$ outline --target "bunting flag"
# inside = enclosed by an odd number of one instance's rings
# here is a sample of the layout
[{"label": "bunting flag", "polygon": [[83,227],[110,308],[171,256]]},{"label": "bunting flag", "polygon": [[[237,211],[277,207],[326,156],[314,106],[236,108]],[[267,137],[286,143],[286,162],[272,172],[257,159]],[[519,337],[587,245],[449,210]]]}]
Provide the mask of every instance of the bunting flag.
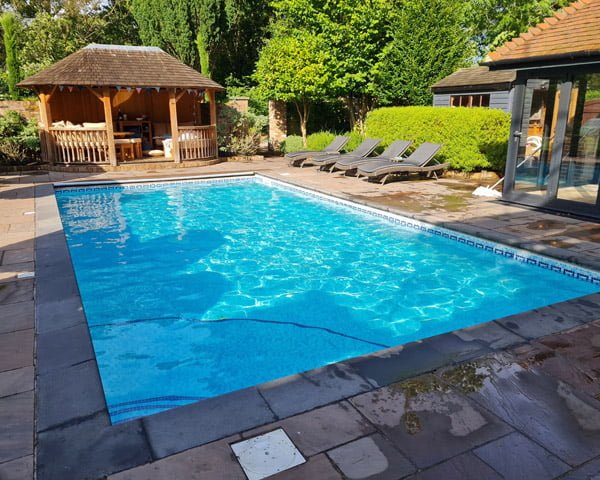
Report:
[{"label": "bunting flag", "polygon": [[127,92],[131,92],[132,91],[132,87],[126,87]]},{"label": "bunting flag", "polygon": [[141,93],[142,89],[141,87],[136,87],[135,89],[138,94]]},{"label": "bunting flag", "polygon": [[65,86],[63,85],[59,85],[59,91],[62,92],[64,90]]},{"label": "bunting flag", "polygon": [[195,93],[195,90],[194,90],[190,88],[188,90],[187,88],[187,93],[190,94]]},{"label": "bunting flag", "polygon": [[67,87],[69,92],[72,92],[74,88],[73,86],[69,86]]},{"label": "bunting flag", "polygon": [[160,87],[154,87],[157,92],[159,92],[160,91]]},{"label": "bunting flag", "polygon": [[120,91],[121,90],[121,86],[117,86],[115,87],[117,91]]}]

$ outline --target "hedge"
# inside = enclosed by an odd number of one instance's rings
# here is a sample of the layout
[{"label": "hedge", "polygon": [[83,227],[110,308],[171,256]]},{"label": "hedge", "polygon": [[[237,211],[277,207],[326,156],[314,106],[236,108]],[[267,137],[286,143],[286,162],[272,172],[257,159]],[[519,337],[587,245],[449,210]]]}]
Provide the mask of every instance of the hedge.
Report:
[{"label": "hedge", "polygon": [[441,143],[443,147],[438,155],[440,161],[449,162],[452,169],[468,172],[484,169],[502,171],[504,167],[508,142],[510,122],[510,114],[495,109],[479,108],[422,107],[385,107],[373,111],[368,114],[366,122],[366,137],[383,139],[383,144],[387,145],[397,139],[412,140],[415,146],[423,142]]},{"label": "hedge", "polygon": [[[307,137],[307,149],[316,151],[324,149],[334,138],[337,134],[330,132],[324,131],[311,134]],[[283,153],[287,153],[305,150],[300,136],[291,135],[286,138],[281,147]],[[344,135],[350,136],[350,139],[343,150],[347,151],[351,151],[362,142],[363,138],[359,133],[355,132],[343,133]]]}]

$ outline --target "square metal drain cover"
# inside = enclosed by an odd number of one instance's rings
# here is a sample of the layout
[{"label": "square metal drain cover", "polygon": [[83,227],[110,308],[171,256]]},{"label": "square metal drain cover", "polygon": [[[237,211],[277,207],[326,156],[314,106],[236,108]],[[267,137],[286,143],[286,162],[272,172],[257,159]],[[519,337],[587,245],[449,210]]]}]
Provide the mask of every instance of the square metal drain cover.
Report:
[{"label": "square metal drain cover", "polygon": [[267,477],[301,464],[307,462],[284,431],[280,428],[271,432],[248,439],[231,445],[231,447],[249,480],[261,480]]}]

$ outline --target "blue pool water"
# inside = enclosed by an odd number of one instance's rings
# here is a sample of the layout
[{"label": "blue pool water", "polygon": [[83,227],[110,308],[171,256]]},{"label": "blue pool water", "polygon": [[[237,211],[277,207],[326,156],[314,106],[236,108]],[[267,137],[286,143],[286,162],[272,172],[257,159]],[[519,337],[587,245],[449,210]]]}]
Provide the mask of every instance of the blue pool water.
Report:
[{"label": "blue pool water", "polygon": [[399,344],[595,292],[597,285],[431,234],[393,225],[386,220],[257,180],[249,179],[233,183],[182,183],[135,187],[116,187],[57,190],[57,198],[97,358],[106,399],[113,423],[138,417]]}]

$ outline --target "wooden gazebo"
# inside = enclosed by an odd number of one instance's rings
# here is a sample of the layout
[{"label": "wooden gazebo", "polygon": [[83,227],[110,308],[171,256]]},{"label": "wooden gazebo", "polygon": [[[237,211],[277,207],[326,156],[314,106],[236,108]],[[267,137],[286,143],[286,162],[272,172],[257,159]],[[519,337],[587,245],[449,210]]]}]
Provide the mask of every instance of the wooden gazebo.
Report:
[{"label": "wooden gazebo", "polygon": [[40,132],[43,158],[51,164],[117,164],[124,161],[134,161],[149,157],[176,162],[216,158],[218,154],[216,128],[217,121],[215,91],[224,90],[222,86],[182,63],[159,48],[91,44],[46,69],[20,82],[20,87],[34,90],[39,95],[40,117]]}]

